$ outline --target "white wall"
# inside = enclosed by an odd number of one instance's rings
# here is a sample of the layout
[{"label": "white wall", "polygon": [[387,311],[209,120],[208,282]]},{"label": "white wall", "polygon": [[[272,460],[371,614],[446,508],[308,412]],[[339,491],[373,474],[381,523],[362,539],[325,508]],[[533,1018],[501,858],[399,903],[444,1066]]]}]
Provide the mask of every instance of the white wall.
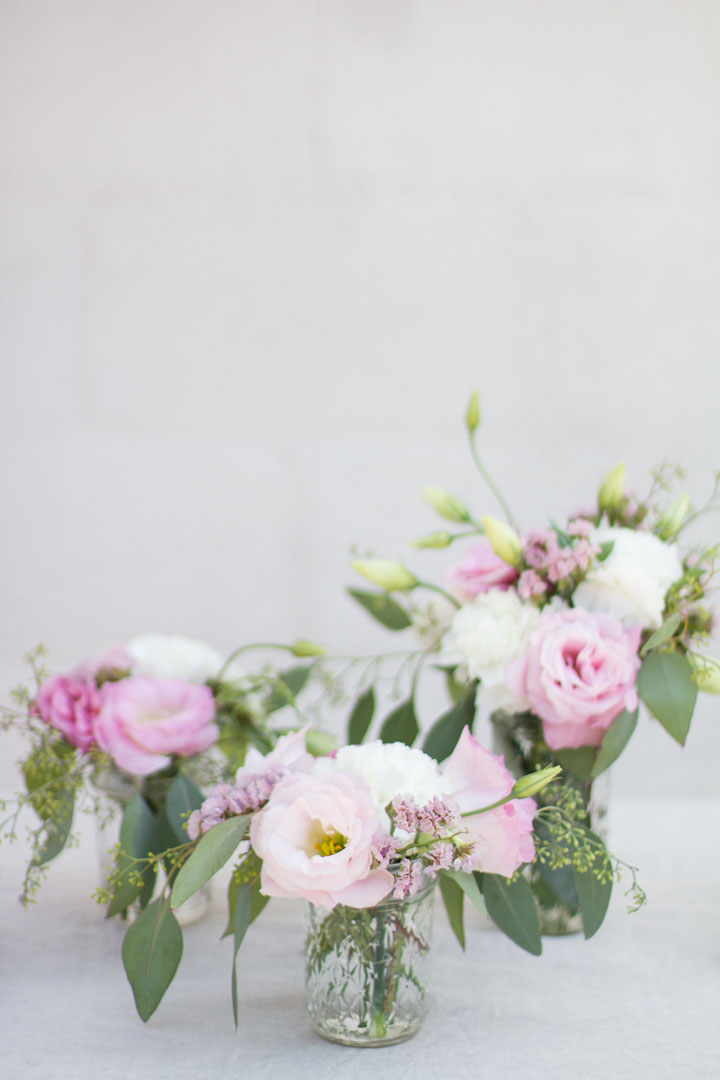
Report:
[{"label": "white wall", "polygon": [[[465,494],[482,513],[495,510],[467,456],[461,418],[472,387],[484,393],[483,450],[526,526],[587,502],[601,476],[621,459],[640,490],[651,465],[664,457],[688,463],[692,493],[700,499],[719,460],[720,108],[720,7],[711,0],[508,0],[152,0],[4,0],[0,3],[2,468],[2,686],[19,676],[21,651],[42,639],[57,669],[138,632],[154,629],[205,637],[225,650],[248,640],[311,635],[342,651],[395,646],[344,598],[350,544],[406,559],[408,539],[435,526],[418,490],[431,481]],[[713,793],[720,740],[716,698],[700,711],[683,755],[648,720],[618,771],[620,792]],[[429,552],[414,562],[430,575],[444,558]],[[718,536],[717,519],[698,531],[699,538]]]}]

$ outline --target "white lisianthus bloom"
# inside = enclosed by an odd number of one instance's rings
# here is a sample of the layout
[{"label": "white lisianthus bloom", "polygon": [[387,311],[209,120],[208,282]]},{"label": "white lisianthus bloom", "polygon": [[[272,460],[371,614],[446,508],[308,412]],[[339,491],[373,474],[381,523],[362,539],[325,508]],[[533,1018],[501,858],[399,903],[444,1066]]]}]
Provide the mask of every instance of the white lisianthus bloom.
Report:
[{"label": "white lisianthus bloom", "polygon": [[418,749],[409,747],[402,743],[385,743],[375,741],[361,745],[353,745],[342,747],[333,758],[322,758],[316,763],[315,772],[322,774],[333,771],[347,772],[363,778],[370,787],[374,804],[386,829],[390,823],[384,809],[397,795],[411,796],[418,804],[423,805],[443,793],[443,783],[436,761]]},{"label": "white lisianthus bloom", "polygon": [[127,651],[133,659],[132,674],[164,679],[181,679],[194,683],[203,683],[208,679],[217,676],[225,662],[223,656],[207,643],[175,635],[147,634],[133,639],[126,646]]},{"label": "white lisianthus bloom", "polygon": [[462,665],[470,678],[481,680],[483,691],[492,698],[492,707],[520,711],[527,707],[527,701],[515,698],[507,688],[505,677],[507,665],[520,654],[528,636],[536,626],[540,617],[538,609],[532,604],[523,602],[514,590],[492,589],[480,594],[458,611],[449,630],[443,640],[441,658],[443,662]]},{"label": "white lisianthus bloom", "polygon": [[670,586],[682,576],[683,568],[675,546],[662,541],[655,534],[622,528],[607,527],[592,531],[591,540],[598,545],[611,542],[615,545],[607,559],[592,569],[573,593],[573,604],[589,611],[609,614],[619,619],[626,625],[637,625],[654,630],[661,626],[666,594]]}]

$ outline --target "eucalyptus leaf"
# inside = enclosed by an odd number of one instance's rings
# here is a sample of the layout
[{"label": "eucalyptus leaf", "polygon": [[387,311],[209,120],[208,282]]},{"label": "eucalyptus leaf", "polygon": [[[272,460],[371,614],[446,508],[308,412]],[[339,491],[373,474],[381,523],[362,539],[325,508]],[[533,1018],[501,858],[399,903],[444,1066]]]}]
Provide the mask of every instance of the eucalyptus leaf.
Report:
[{"label": "eucalyptus leaf", "polygon": [[[597,856],[593,867],[584,872],[580,872],[577,867],[573,867],[573,878],[582,917],[584,935],[586,939],[592,937],[600,927],[606,915],[612,891],[612,873],[605,873],[601,881],[596,873],[604,869],[603,865],[607,859],[606,853],[602,850]],[[599,839],[594,833],[588,834],[599,843]]]},{"label": "eucalyptus leaf", "polygon": [[235,918],[235,906],[240,889],[249,885],[252,890],[252,909],[251,922],[255,920],[269,902],[270,897],[263,895],[260,891],[262,862],[255,852],[251,850],[243,860],[234,870],[228,886],[228,923],[222,936],[226,937],[233,933],[233,929]]},{"label": "eucalyptus leaf", "polygon": [[179,773],[174,779],[167,796],[164,813],[166,819],[176,838],[176,844],[184,844],[188,842],[186,823],[191,812],[201,807],[205,797],[198,787],[185,775]]},{"label": "eucalyptus leaf", "polygon": [[122,954],[125,970],[132,989],[137,1010],[143,1021],[147,1021],[156,1009],[176,972],[182,956],[183,948],[182,931],[170,907],[169,897],[160,897],[148,906],[128,929],[123,942]]},{"label": "eucalyptus leaf", "polygon": [[236,1029],[238,1025],[237,969],[237,955],[245,935],[246,931],[252,920],[253,900],[253,886],[250,882],[239,887],[235,901],[233,916],[233,927],[234,949],[231,983],[233,1013]]},{"label": "eucalyptus leaf", "polygon": [[542,945],[538,913],[530,885],[526,879],[521,876],[511,881],[499,875],[485,873],[479,876],[488,914],[498,927],[519,946],[534,955],[541,955]]},{"label": "eucalyptus leaf", "polygon": [[640,657],[645,657],[649,651],[667,642],[673,635],[682,622],[682,616],[676,612],[669,616],[663,623],[660,628],[652,634],[641,648],[639,653]]},{"label": "eucalyptus leaf", "polygon": [[371,685],[356,701],[351,712],[348,723],[348,744],[357,745],[362,743],[370,727],[375,711],[375,691]]},{"label": "eucalyptus leaf", "polygon": [[268,713],[274,712],[293,702],[306,684],[311,673],[312,665],[307,664],[292,667],[278,673],[275,680],[275,684],[265,703],[265,708]]},{"label": "eucalyptus leaf", "polygon": [[449,869],[444,869],[439,871],[439,877],[452,880],[463,892],[470,900],[483,914],[487,914],[486,905],[480,888],[474,874],[461,871],[457,871]]},{"label": "eucalyptus leaf", "polygon": [[68,840],[72,827],[74,808],[74,796],[72,792],[64,792],[57,804],[54,817],[46,820],[40,834],[43,838],[42,842],[36,850],[32,860],[32,866],[41,866],[49,862],[62,852]]},{"label": "eucalyptus leaf", "polygon": [[423,751],[440,762],[446,759],[453,751],[465,727],[472,729],[475,713],[475,700],[477,683],[473,681],[465,690],[464,697],[437,719],[430,729],[423,744]]},{"label": "eucalyptus leaf", "polygon": [[620,755],[629,741],[636,727],[638,718],[638,709],[636,708],[633,712],[623,711],[616,717],[607,731],[599,748],[595,762],[592,768],[592,778],[597,777],[609,767]]},{"label": "eucalyptus leaf", "polygon": [[419,730],[412,697],[391,711],[383,722],[380,732],[380,738],[383,743],[401,742],[411,746],[417,737]]},{"label": "eucalyptus leaf", "polygon": [[234,854],[245,836],[251,814],[229,818],[212,827],[198,842],[194,850],[180,869],[172,889],[171,898],[172,908],[176,909],[203,886]]},{"label": "eucalyptus leaf", "polygon": [[[136,792],[124,811],[121,823],[119,842],[121,851],[118,857],[116,882],[106,915],[111,917],[124,911],[138,898],[147,906],[153,890],[156,874],[156,864],[137,867],[135,860],[145,858],[148,854],[158,852],[162,848],[157,842],[157,819],[141,794]],[[134,883],[129,880],[130,872],[133,868],[141,874],[140,880]]]},{"label": "eucalyptus leaf", "polygon": [[465,895],[459,884],[451,877],[440,874],[438,878],[438,883],[451,928],[463,950],[465,949],[465,937],[463,908]]},{"label": "eucalyptus leaf", "polygon": [[348,588],[348,594],[360,604],[374,619],[387,629],[398,631],[404,630],[412,625],[411,621],[405,609],[384,591],[379,593],[353,588]]},{"label": "eucalyptus leaf", "polygon": [[589,783],[592,778],[597,754],[596,748],[586,746],[576,748],[569,748],[551,751],[553,758],[566,770],[582,782]]},{"label": "eucalyptus leaf", "polygon": [[692,717],[698,692],[691,665],[686,655],[680,651],[661,651],[653,650],[645,657],[637,679],[638,694],[648,709],[679,744],[684,745]]}]

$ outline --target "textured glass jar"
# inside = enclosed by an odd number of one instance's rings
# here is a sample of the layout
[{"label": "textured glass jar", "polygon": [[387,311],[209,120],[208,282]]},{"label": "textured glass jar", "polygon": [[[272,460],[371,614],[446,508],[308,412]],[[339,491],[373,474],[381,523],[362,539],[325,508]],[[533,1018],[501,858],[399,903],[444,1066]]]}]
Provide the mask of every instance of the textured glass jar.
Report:
[{"label": "textured glass jar", "polygon": [[306,954],[306,1002],[312,1025],[320,1035],[331,1041],[347,1045],[373,1047],[389,1045],[407,1040],[418,1032],[426,1014],[435,882],[428,880],[414,896],[404,899],[388,898],[375,907],[360,909],[337,905],[331,912],[310,904]]},{"label": "textured glass jar", "polygon": [[[526,870],[539,910],[540,927],[542,934],[552,936],[576,933],[584,929],[571,866],[554,871],[539,861],[532,864]],[[542,734],[542,722],[530,714],[512,716],[501,713],[495,713],[491,716],[494,752],[504,756],[506,766],[515,778],[554,763]],[[604,841],[607,837],[607,820],[609,792],[608,772],[603,773],[595,780],[583,783],[565,772],[561,782],[572,786],[579,794],[585,809],[582,823]],[[536,834],[543,839],[543,825],[536,819]],[[554,793],[556,786],[552,784],[548,791]],[[542,793],[536,801],[542,806]]]},{"label": "textured glass jar", "polygon": [[[95,791],[95,827],[101,886],[105,887],[115,862],[115,852],[119,841],[120,823],[125,809],[139,788],[132,777],[113,767],[93,774],[92,785]],[[209,910],[211,902],[211,883],[209,882],[175,910],[174,914],[181,926],[189,926],[201,920]],[[123,913],[123,917],[132,923],[140,911],[140,904],[137,900]],[[159,893],[159,881],[154,892]]]}]

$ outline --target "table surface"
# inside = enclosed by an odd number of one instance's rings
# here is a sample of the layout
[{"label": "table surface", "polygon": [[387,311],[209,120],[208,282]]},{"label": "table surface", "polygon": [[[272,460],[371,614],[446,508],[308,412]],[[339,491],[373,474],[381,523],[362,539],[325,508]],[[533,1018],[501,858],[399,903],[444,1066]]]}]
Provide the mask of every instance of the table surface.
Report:
[{"label": "table surface", "polygon": [[231,943],[219,940],[223,927],[223,897],[218,893],[208,917],[185,931],[185,953],[175,981],[147,1026],[138,1019],[119,956],[124,928],[117,920],[107,921],[90,897],[97,883],[97,860],[91,821],[82,823],[80,846],[60,856],[32,909],[24,911],[16,901],[25,853],[21,843],[0,847],[0,1018],[0,1076],[5,1080],[81,1080],[219,1078],[351,1080],[372,1070],[374,1080],[434,1080],[441,1077],[485,1080],[520,1075],[557,1080],[720,1078],[720,859],[720,801],[671,801],[622,800],[611,808],[610,843],[616,853],[637,865],[650,902],[639,914],[626,914],[622,887],[616,887],[607,921],[591,942],[576,936],[546,940],[542,958],[531,957],[470,912],[465,955],[452,937],[442,910],[437,911],[429,1014],[419,1035],[403,1045],[379,1049],[346,1048],[327,1043],[311,1031],[304,1010],[303,965],[304,904],[274,901],[248,933],[239,956],[239,1028],[234,1030],[230,1001]]}]

